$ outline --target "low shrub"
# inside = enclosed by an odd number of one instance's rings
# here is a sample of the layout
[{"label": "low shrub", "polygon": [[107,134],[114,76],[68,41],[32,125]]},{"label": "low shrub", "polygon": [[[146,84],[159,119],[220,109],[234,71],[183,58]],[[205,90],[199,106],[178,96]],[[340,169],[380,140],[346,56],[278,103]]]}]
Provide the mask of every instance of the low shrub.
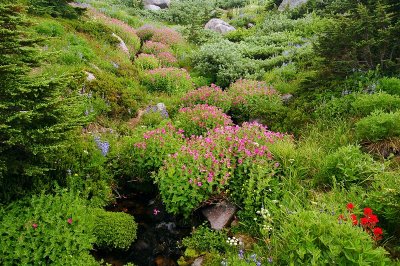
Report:
[{"label": "low shrub", "polygon": [[188,137],[195,135],[199,136],[208,131],[213,129],[217,127],[225,126],[229,126],[233,124],[232,120],[220,109],[214,106],[210,106],[206,104],[200,104],[193,107],[185,107],[180,109],[179,112],[175,118],[174,123],[176,127],[184,130],[184,135]]},{"label": "low shrub", "polygon": [[148,54],[152,54],[157,55],[161,53],[170,52],[170,50],[169,46],[159,42],[147,41],[143,44],[141,51],[142,49],[142,52]]},{"label": "low shrub", "polygon": [[368,94],[363,94],[356,97],[354,102],[352,103],[353,111],[356,115],[361,116],[365,116],[369,115],[376,110],[381,110],[387,112],[395,111],[400,109],[400,97],[395,95],[391,95],[386,93],[377,93],[372,95]]},{"label": "low shrub", "polygon": [[160,62],[163,67],[175,67],[178,65],[178,61],[177,59],[172,53],[168,52],[162,52],[158,54],[157,57],[158,58]]},{"label": "low shrub", "polygon": [[400,95],[400,79],[398,78],[393,77],[389,78],[390,77],[386,77],[384,78],[383,78],[378,81],[378,85],[377,89],[385,92],[392,95]]},{"label": "low shrub", "polygon": [[376,111],[370,115],[358,121],[355,125],[355,131],[358,138],[363,141],[374,142],[392,137],[396,137],[400,136],[400,111],[393,113],[385,113],[381,111]]},{"label": "low shrub", "polygon": [[274,168],[272,155],[268,150],[268,145],[283,138],[283,134],[269,131],[262,125],[255,123],[250,124],[244,123],[242,127],[234,126],[220,127],[208,132],[206,136],[201,136],[193,137],[189,140],[175,153],[167,157],[163,166],[156,177],[156,181],[159,187],[162,198],[168,210],[173,213],[181,213],[187,216],[197,207],[203,202],[214,195],[218,195],[224,191],[229,187],[231,180],[238,180],[235,185],[237,187],[242,187],[237,183],[247,179],[248,169],[255,162],[263,161],[267,172]]},{"label": "low shrub", "polygon": [[283,104],[280,96],[277,91],[270,87],[266,83],[252,80],[246,80],[240,79],[231,85],[227,91],[228,94],[232,100],[232,104],[231,111],[233,119],[241,122],[253,119],[261,119],[262,121],[273,122],[283,109]]},{"label": "low shrub", "polygon": [[161,43],[172,46],[179,44],[183,42],[183,37],[176,31],[170,28],[164,28],[157,28],[153,30],[153,34],[151,38],[152,41]]},{"label": "low shrub", "polygon": [[214,251],[224,252],[227,248],[229,246],[226,241],[227,237],[226,232],[222,231],[215,231],[204,225],[201,225],[192,232],[190,237],[187,237],[182,240],[182,243],[187,249],[195,251],[197,253],[207,252]]},{"label": "low shrub", "polygon": [[316,181],[323,185],[340,184],[347,187],[352,184],[356,183],[361,184],[372,180],[370,180],[374,175],[380,171],[379,164],[375,163],[372,157],[368,154],[363,153],[358,146],[349,145],[347,146],[341,147],[336,151],[326,156],[324,164],[321,166],[321,170]]},{"label": "low shrub", "polygon": [[68,65],[78,65],[87,62],[91,61],[95,56],[94,51],[90,47],[86,40],[76,35],[68,34],[66,38],[68,42],[68,46],[61,52],[58,59],[60,63]]},{"label": "low shrub", "polygon": [[146,54],[142,53],[138,55],[135,60],[135,64],[139,69],[144,70],[150,70],[155,69],[160,67],[160,63],[159,59],[155,56],[151,54]]},{"label": "low shrub", "polygon": [[376,211],[379,216],[383,218],[382,222],[387,224],[387,228],[394,232],[398,229],[398,226],[400,222],[400,174],[394,171],[380,174],[376,177],[371,189],[368,194],[366,204]]},{"label": "low shrub", "polygon": [[280,264],[291,265],[312,265],[316,264],[321,265],[326,265],[334,263],[338,265],[357,265],[361,263],[381,265],[385,265],[390,263],[387,252],[381,247],[376,248],[373,239],[359,227],[353,226],[352,222],[338,222],[337,216],[332,216],[328,214],[311,211],[300,211],[300,212],[290,215],[283,222],[277,235],[276,244],[279,245],[277,256]]},{"label": "low shrub", "polygon": [[141,181],[151,181],[150,177],[153,172],[157,172],[159,168],[163,165],[163,161],[171,154],[173,154],[180,148],[184,141],[184,137],[181,130],[176,129],[173,125],[168,123],[166,124],[161,124],[158,128],[149,131],[139,130],[132,136],[124,139],[120,153],[118,156],[116,169],[118,170],[118,175],[132,179],[135,178]]},{"label": "low shrub", "polygon": [[50,37],[61,37],[65,32],[65,30],[63,26],[59,23],[55,21],[45,21],[35,26],[34,28],[36,32],[42,35]]},{"label": "low shrub", "polygon": [[136,238],[137,225],[132,216],[128,214],[119,212],[108,212],[99,208],[98,210],[94,211],[95,219],[95,228],[94,233],[96,237],[96,241],[95,243],[98,247],[106,249],[117,249],[126,250],[129,248]]},{"label": "low shrub", "polygon": [[165,92],[169,94],[178,94],[187,92],[193,88],[193,84],[190,77],[188,73],[185,69],[173,68],[157,68],[159,69],[149,70],[144,73],[142,77],[142,84],[146,86],[149,91],[154,92]]},{"label": "low shrub", "polygon": [[1,227],[0,228],[1,242],[0,253],[0,265],[38,265],[42,264],[71,265],[98,265],[95,260],[89,253],[95,240],[94,231],[94,222],[93,217],[83,201],[77,195],[70,193],[65,192],[55,195],[47,195],[43,194],[15,202],[3,209],[3,214],[0,218]]},{"label": "low shrub", "polygon": [[224,92],[221,88],[214,84],[211,84],[211,86],[204,86],[195,90],[188,92],[182,99],[183,104],[188,107],[192,107],[198,104],[206,104],[218,107],[222,109],[225,112],[229,111],[231,105],[231,101],[229,97],[226,92]]}]

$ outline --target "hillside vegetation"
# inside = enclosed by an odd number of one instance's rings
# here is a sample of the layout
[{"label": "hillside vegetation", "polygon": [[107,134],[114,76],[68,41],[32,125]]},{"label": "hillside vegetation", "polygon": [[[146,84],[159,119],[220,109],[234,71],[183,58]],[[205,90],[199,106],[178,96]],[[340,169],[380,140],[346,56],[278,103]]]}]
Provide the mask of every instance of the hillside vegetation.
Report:
[{"label": "hillside vegetation", "polygon": [[[111,265],[101,253],[140,255],[136,249],[143,225],[129,210],[114,213],[114,207],[133,195],[150,195],[162,203],[162,210],[145,206],[144,214],[159,222],[168,214],[194,229],[176,245],[181,257],[167,265],[190,265],[198,259],[205,265],[399,265],[400,251],[400,17],[400,4],[395,0],[311,0],[294,8],[278,8],[282,0],[172,0],[168,8],[154,11],[145,9],[141,0],[83,0],[74,2],[66,0],[3,0],[0,8],[0,265]],[[237,210],[223,230],[215,230],[201,214],[203,210],[222,202],[232,204]],[[210,19],[221,19],[236,29],[222,34],[204,27]],[[140,262],[125,260],[127,266]],[[152,265],[166,265],[155,260]]]}]

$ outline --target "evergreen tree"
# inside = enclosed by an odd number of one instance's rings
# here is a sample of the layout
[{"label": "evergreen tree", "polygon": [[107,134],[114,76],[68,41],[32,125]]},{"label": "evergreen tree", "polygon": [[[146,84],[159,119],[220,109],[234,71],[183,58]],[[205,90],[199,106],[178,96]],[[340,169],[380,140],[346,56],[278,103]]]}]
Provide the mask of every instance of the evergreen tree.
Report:
[{"label": "evergreen tree", "polygon": [[79,124],[79,100],[74,96],[74,91],[69,88],[70,78],[66,77],[59,78],[33,75],[32,69],[39,66],[41,58],[40,51],[37,47],[40,42],[37,38],[33,38],[27,30],[28,22],[24,17],[24,8],[20,6],[0,4],[0,202],[24,193],[33,186],[46,182],[45,177],[47,172],[51,171],[51,162],[56,153],[55,152],[69,136],[71,130]]},{"label": "evergreen tree", "polygon": [[355,1],[351,0],[339,1],[334,0],[327,8],[325,15],[332,17],[331,21],[319,38],[319,42],[316,46],[316,51],[324,60],[324,65],[329,72],[341,76],[345,76],[357,70],[362,70],[364,71],[379,68],[385,73],[392,73],[400,70],[400,45],[398,38],[400,31],[400,16],[399,11],[400,3],[390,0],[362,0]]},{"label": "evergreen tree", "polygon": [[78,8],[74,8],[68,4],[73,1],[68,0],[29,0],[29,12],[38,15],[48,14],[54,17],[76,18],[83,13],[83,9]]}]

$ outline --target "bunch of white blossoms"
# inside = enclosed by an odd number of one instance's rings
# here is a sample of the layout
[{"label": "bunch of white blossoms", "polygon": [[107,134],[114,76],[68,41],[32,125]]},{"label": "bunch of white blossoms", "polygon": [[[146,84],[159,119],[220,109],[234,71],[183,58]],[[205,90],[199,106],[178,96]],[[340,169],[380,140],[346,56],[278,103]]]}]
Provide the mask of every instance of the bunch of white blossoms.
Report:
[{"label": "bunch of white blossoms", "polygon": [[243,242],[235,237],[230,238],[229,236],[227,241],[226,241],[229,245],[234,246],[239,246],[237,245],[242,246],[243,244]]}]

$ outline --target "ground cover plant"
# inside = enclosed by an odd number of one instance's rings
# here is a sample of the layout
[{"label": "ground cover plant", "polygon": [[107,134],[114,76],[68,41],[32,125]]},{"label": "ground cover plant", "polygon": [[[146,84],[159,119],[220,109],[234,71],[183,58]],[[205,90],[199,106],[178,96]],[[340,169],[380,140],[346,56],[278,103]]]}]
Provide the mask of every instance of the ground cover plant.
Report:
[{"label": "ground cover plant", "polygon": [[[173,0],[161,10],[149,10],[139,0],[83,0],[79,1],[5,0],[0,4],[0,236],[0,265],[49,264],[62,265],[189,265],[202,259],[204,265],[398,265],[400,257],[400,175],[400,106],[399,21],[400,4],[394,0],[367,1],[309,0],[295,8],[279,8],[282,0]],[[210,209],[225,204],[234,210],[223,229],[215,229],[215,223],[205,215]],[[224,34],[204,28],[211,18],[221,19],[236,29]]]}]

